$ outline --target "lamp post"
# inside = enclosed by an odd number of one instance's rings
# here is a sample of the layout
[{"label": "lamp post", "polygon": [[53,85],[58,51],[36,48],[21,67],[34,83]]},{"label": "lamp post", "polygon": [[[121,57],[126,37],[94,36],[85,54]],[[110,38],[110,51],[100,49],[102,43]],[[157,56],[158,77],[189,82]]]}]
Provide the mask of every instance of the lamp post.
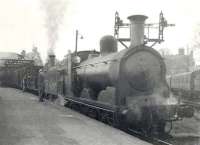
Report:
[{"label": "lamp post", "polygon": [[75,57],[77,55],[78,43],[78,36],[80,35],[81,36],[80,39],[83,39],[83,36],[77,31],[79,30],[76,30],[76,34],[75,43]]}]

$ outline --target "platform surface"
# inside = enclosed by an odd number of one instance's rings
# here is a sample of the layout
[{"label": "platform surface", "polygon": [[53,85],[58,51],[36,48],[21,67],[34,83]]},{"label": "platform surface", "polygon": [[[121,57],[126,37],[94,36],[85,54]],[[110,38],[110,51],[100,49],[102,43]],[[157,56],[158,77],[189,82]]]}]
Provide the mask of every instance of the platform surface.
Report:
[{"label": "platform surface", "polygon": [[48,103],[40,103],[35,95],[11,88],[0,88],[0,145],[147,145],[149,144],[137,138],[127,134],[119,130],[87,117],[74,111],[67,108],[54,106]]}]

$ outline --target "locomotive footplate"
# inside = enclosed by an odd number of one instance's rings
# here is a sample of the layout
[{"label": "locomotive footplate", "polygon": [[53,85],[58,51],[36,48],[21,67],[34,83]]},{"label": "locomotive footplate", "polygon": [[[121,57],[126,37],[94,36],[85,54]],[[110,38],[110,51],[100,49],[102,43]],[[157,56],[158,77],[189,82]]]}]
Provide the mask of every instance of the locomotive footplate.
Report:
[{"label": "locomotive footplate", "polygon": [[119,107],[115,105],[111,105],[103,104],[103,103],[91,100],[89,100],[82,98],[71,97],[65,97],[66,103],[65,107],[66,106],[79,111],[85,114],[86,114],[91,117],[106,123],[110,124],[112,126],[119,127],[120,123],[119,125]]}]

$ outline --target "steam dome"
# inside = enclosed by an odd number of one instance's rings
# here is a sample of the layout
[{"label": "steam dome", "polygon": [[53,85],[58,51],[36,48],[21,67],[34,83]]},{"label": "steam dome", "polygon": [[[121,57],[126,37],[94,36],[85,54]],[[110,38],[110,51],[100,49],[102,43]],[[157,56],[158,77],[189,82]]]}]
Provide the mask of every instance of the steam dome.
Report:
[{"label": "steam dome", "polygon": [[105,35],[107,36],[103,36],[100,41],[100,53],[103,55],[108,54],[114,52],[118,51],[117,50],[117,41],[114,37],[110,35]]}]

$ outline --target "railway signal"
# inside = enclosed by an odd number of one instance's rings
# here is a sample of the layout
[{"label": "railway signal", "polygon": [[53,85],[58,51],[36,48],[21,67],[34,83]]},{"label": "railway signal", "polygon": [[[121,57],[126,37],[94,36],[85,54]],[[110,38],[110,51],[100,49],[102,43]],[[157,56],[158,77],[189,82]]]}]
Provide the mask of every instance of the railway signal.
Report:
[{"label": "railway signal", "polygon": [[[149,47],[153,47],[155,44],[159,43],[159,44],[163,42],[164,40],[164,33],[163,33],[165,28],[167,27],[171,27],[176,25],[174,24],[169,24],[165,18],[162,11],[161,12],[159,15],[159,22],[157,23],[153,23],[145,24],[145,28],[147,29],[147,34],[143,37],[145,38],[144,43],[146,44],[150,42],[151,43],[153,44]],[[115,19],[114,32],[114,36],[124,47],[128,48],[128,46],[124,43],[129,42],[130,42],[130,38],[120,38],[119,35],[119,30],[122,28],[129,28],[130,26],[130,24],[128,23],[124,23],[119,16],[119,14],[117,11],[115,14]],[[150,38],[150,29],[158,29],[158,38]]]}]

